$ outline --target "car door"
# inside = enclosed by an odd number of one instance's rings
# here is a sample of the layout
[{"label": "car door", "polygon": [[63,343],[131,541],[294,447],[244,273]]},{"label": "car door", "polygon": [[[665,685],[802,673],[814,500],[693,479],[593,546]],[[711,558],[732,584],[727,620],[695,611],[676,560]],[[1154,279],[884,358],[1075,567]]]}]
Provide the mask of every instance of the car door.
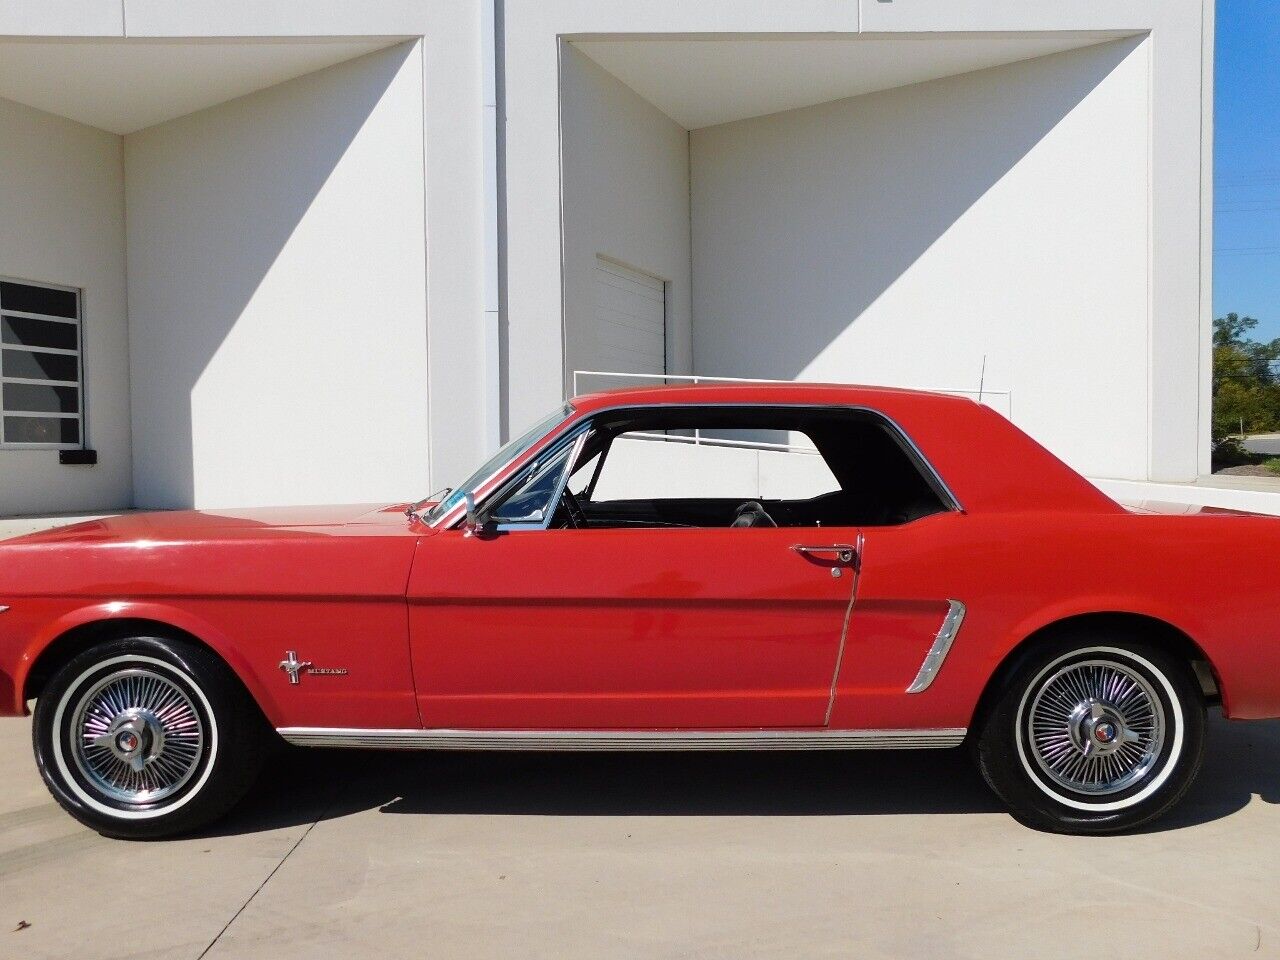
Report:
[{"label": "car door", "polygon": [[550,528],[546,502],[558,503],[564,480],[559,465],[578,462],[578,442],[570,438],[531,467],[503,506],[503,524],[479,536],[455,527],[421,540],[408,589],[413,669],[424,726],[509,729],[649,729],[810,728],[826,724],[846,619],[854,593],[856,529],[825,528],[820,531],[771,527],[681,527]]},{"label": "car door", "polygon": [[[809,544],[792,528],[513,530],[479,538],[454,529],[423,540],[408,589],[413,667],[423,724],[429,727],[536,729],[819,727],[825,724],[845,619],[853,592],[852,564],[829,553],[798,551]],[[856,531],[827,530],[831,543],[856,540]]]},{"label": "car door", "polygon": [[967,725],[972,707],[972,687],[985,681],[996,664],[978,662],[963,653],[967,638],[982,630],[985,611],[980,600],[999,594],[999,585],[990,583],[986,572],[1007,546],[998,535],[961,511],[949,510],[898,525],[864,527],[857,601],[849,622],[845,655],[837,683],[831,723],[834,728],[949,728]]}]

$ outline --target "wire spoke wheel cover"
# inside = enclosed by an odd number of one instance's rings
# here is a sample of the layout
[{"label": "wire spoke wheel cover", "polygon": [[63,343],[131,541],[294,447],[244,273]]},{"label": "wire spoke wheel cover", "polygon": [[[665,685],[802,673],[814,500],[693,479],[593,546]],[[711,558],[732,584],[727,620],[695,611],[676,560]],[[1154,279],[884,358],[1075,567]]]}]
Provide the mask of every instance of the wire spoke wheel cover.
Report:
[{"label": "wire spoke wheel cover", "polygon": [[1095,658],[1068,663],[1045,677],[1023,702],[1024,714],[1019,724],[1027,739],[1025,747],[1042,773],[1054,784],[1074,794],[1100,798],[1122,793],[1142,783],[1156,766],[1164,748],[1168,724],[1163,703],[1150,681],[1134,668],[1118,660]]},{"label": "wire spoke wheel cover", "polygon": [[202,715],[187,692],[164,673],[145,666],[129,665],[97,677],[76,699],[65,732],[67,750],[84,781],[105,798],[130,808],[160,804],[183,789],[200,768],[206,736]]},{"label": "wire spoke wheel cover", "polygon": [[1101,620],[1065,625],[1026,650],[1012,664],[981,718],[974,751],[983,777],[1022,823],[1036,829],[1080,835],[1103,835],[1133,829],[1164,814],[1183,798],[1199,771],[1205,743],[1206,694],[1185,651],[1170,648],[1157,633]]}]

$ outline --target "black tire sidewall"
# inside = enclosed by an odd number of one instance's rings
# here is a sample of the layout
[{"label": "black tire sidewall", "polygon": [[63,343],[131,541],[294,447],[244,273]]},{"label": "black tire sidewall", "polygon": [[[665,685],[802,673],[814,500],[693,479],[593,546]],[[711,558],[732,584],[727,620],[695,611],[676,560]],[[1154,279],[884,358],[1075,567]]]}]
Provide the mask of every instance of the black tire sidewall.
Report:
[{"label": "black tire sidewall", "polygon": [[[1021,822],[1038,829],[1069,833],[1107,833],[1130,830],[1159,817],[1179,801],[1195,779],[1202,760],[1205,736],[1204,698],[1189,664],[1147,641],[1101,634],[1075,634],[1038,646],[1023,657],[1008,676],[994,704],[981,723],[977,742],[979,765],[986,780]],[[1018,727],[1023,721],[1023,705],[1051,668],[1068,665],[1076,659],[1111,659],[1144,676],[1160,698],[1165,711],[1167,730],[1160,758],[1141,781],[1119,794],[1095,798],[1066,794],[1085,809],[1057,799],[1050,792],[1066,792],[1040,772],[1029,752],[1019,745]],[[1146,793],[1152,782],[1163,775],[1160,785]],[[1112,805],[1133,801],[1115,810]]]},{"label": "black tire sidewall", "polygon": [[[190,642],[160,637],[134,636],[110,640],[76,656],[52,677],[37,702],[33,720],[33,744],[38,770],[56,801],[76,819],[99,832],[112,837],[142,839],[187,832],[218,818],[236,803],[256,778],[261,757],[262,721],[256,707],[227,666],[212,653]],[[182,790],[141,815],[114,815],[110,809],[121,805],[100,794],[95,797],[92,786],[82,779],[62,743],[79,694],[102,666],[127,667],[132,662],[165,675],[187,692],[206,726],[204,748],[199,767]],[[98,802],[88,803],[82,792]]]}]

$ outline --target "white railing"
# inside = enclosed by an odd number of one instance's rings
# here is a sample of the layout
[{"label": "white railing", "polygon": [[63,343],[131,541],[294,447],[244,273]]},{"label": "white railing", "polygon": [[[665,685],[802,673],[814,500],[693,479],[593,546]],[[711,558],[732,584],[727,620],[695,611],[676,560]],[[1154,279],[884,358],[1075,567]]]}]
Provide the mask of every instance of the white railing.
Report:
[{"label": "white railing", "polygon": [[575,370],[573,374],[574,394],[580,393],[579,377],[594,376],[621,379],[673,381],[696,383],[707,382],[718,383],[768,383],[773,384],[795,382],[776,379],[716,377],[711,376],[631,373],[613,371]]},{"label": "white railing", "polygon": [[[762,384],[803,383],[799,381],[759,378],[721,377],[694,375],[648,374],[591,370],[574,370],[572,379],[574,396],[582,393],[580,378],[593,377],[627,380],[656,381],[663,384],[674,381],[696,384],[701,383],[757,383]],[[992,390],[981,387],[977,390],[925,388],[931,392],[971,398],[996,410],[1012,422],[1012,393],[1007,390]],[[759,449],[764,448],[791,449],[812,452],[811,448],[789,448],[785,445],[760,444],[752,443],[751,448]],[[709,442],[711,438],[699,438],[696,430],[692,442]],[[716,441],[725,445],[740,445],[744,442],[726,441]]]},{"label": "white railing", "polygon": [[744,441],[715,437],[701,436],[700,431],[695,428],[693,436],[674,434],[639,432],[628,432],[625,436],[629,438],[663,441],[696,445],[771,451],[812,455],[817,455],[817,450],[812,447],[773,443],[762,441]]}]

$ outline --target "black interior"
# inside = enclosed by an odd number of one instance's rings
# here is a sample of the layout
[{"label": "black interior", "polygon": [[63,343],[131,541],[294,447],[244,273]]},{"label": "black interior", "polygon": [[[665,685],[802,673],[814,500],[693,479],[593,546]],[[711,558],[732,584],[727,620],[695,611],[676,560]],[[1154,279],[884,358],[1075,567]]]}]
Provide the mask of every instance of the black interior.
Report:
[{"label": "black interior", "polygon": [[947,497],[898,430],[876,413],[838,408],[774,407],[667,407],[630,409],[598,416],[574,470],[601,454],[600,464],[606,461],[612,441],[623,433],[697,430],[782,430],[802,432],[810,438],[840,486],[838,490],[806,500],[756,500],[700,498],[596,501],[591,497],[594,479],[575,497],[569,493],[557,507],[552,527],[787,527],[896,525],[953,508]]}]

